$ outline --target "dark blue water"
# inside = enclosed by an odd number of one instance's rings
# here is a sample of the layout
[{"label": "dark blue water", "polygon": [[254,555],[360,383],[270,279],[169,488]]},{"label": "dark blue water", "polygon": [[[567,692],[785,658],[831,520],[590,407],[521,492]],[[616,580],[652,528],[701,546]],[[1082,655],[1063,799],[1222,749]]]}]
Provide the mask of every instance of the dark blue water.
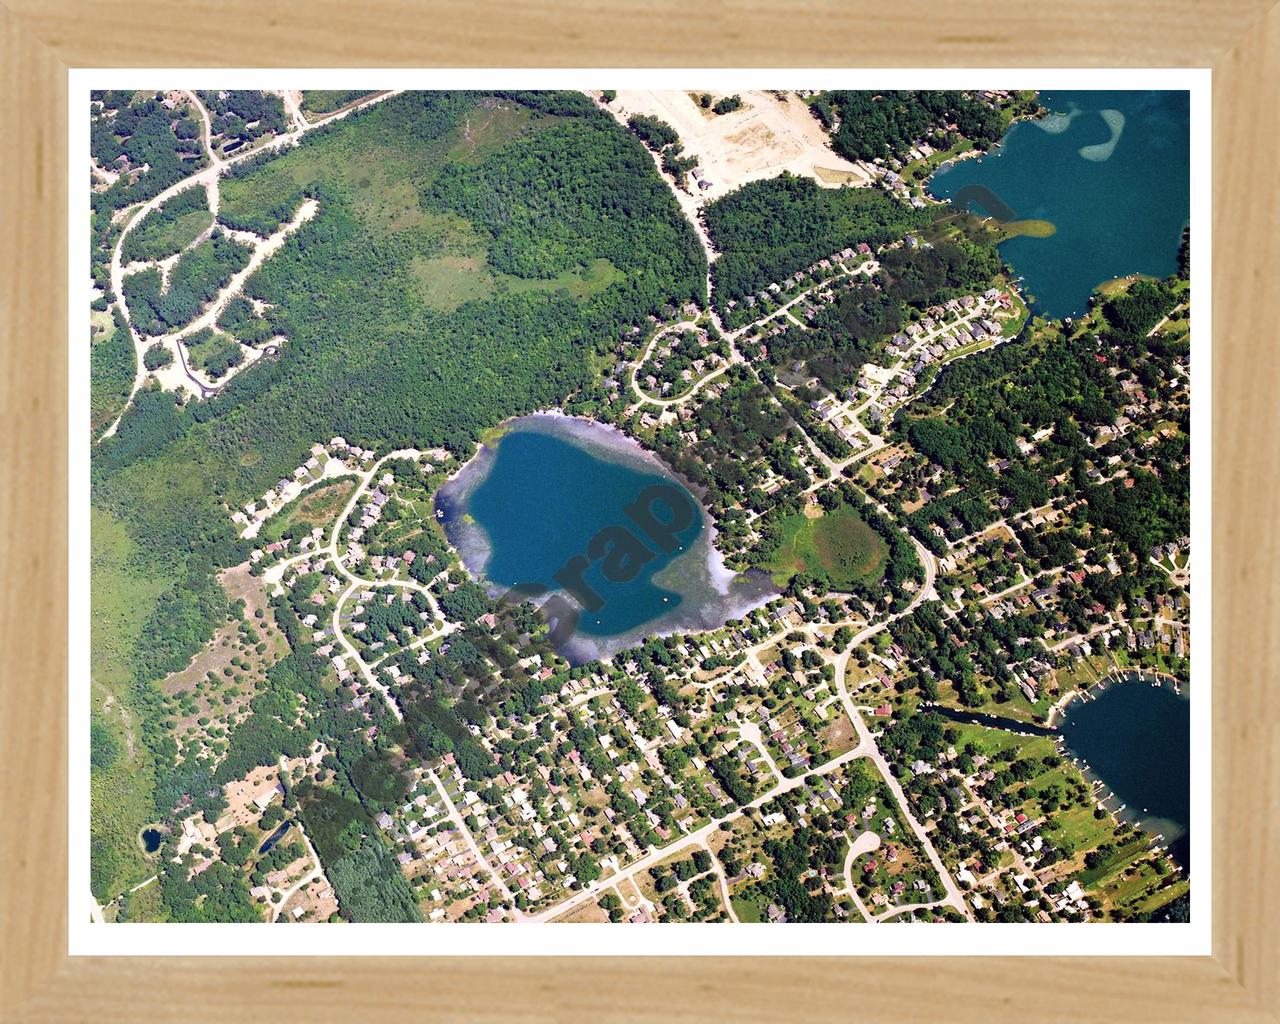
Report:
[{"label": "dark blue water", "polygon": [[[489,538],[490,556],[484,572],[488,579],[499,585],[538,584],[552,590],[567,590],[554,576],[574,558],[585,558],[589,564],[581,578],[601,602],[600,608],[584,609],[578,624],[582,634],[599,636],[623,633],[676,609],[683,600],[681,593],[656,585],[653,577],[693,543],[703,529],[703,516],[696,498],[673,478],[633,462],[605,458],[557,433],[535,429],[517,429],[502,438],[488,476],[472,495],[467,510]],[[627,509],[653,484],[676,488],[692,514],[689,526],[676,534],[679,549],[670,553],[655,545],[628,516]],[[647,560],[632,579],[607,579],[603,559],[590,559],[588,552],[592,538],[605,528],[622,528],[637,540],[636,558]],[[666,518],[666,507],[657,509]]]},{"label": "dark blue water", "polygon": [[[611,655],[652,635],[717,628],[778,592],[764,573],[739,576],[725,570],[712,542],[712,524],[695,495],[653,455],[622,434],[591,421],[555,415],[536,415],[513,421],[496,445],[487,446],[437,493],[437,507],[447,535],[472,573],[486,581],[496,596],[514,587],[541,588],[578,612],[568,641],[552,636],[562,653],[575,663]],[[628,511],[639,502],[660,526],[671,523],[669,550]],[[644,499],[655,486],[670,498]],[[681,506],[683,526],[673,519],[673,503]],[[576,563],[581,570],[566,581],[566,569]]]},{"label": "dark blue water", "polygon": [[1190,771],[1190,701],[1167,686],[1154,686],[1137,680],[1113,684],[1103,691],[1093,691],[1094,700],[1072,702],[1060,728],[1068,750],[1087,764],[1127,809],[1122,815],[1142,826],[1148,832],[1163,835],[1175,860],[1189,866]]},{"label": "dark blue water", "polygon": [[[1015,124],[991,154],[942,167],[929,181],[929,189],[936,197],[950,199],[967,190],[960,198],[983,214],[995,213],[1016,220],[1047,220],[1056,226],[1056,233],[1047,238],[1015,237],[1001,244],[1002,257],[1022,278],[1037,311],[1056,318],[1084,313],[1092,290],[1105,281],[1135,273],[1164,277],[1174,273],[1182,232],[1189,219],[1189,94],[1184,91],[1042,91],[1041,103],[1054,113],[1045,119]],[[999,202],[970,201],[975,185],[991,191]]]},{"label": "dark blue water", "polygon": [[259,849],[259,854],[267,854],[276,845],[293,824],[292,821],[285,821],[279,825],[275,831],[262,843]]},{"label": "dark blue water", "polygon": [[158,830],[154,828],[149,828],[142,831],[141,836],[143,843],[145,852],[149,854],[154,853],[159,849],[162,837],[162,833]]},{"label": "dark blue water", "polygon": [[968,724],[974,724],[989,728],[996,728],[1029,736],[1052,737],[1058,735],[1055,729],[1022,722],[1015,719],[983,713],[966,711],[938,704],[924,702],[921,707],[953,721]]}]

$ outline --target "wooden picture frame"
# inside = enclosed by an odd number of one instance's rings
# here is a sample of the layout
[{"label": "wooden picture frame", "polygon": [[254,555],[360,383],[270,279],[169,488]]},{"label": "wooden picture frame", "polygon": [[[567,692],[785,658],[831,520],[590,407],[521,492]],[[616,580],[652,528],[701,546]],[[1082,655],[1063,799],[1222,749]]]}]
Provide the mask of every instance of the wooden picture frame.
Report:
[{"label": "wooden picture frame", "polygon": [[[930,1019],[1188,1020],[1272,1021],[1280,1017],[1276,835],[1280,788],[1277,675],[1276,486],[1280,471],[1280,366],[1265,348],[1280,317],[1276,168],[1280,155],[1273,102],[1280,91],[1280,8],[1252,0],[1206,6],[1182,0],[1117,8],[1094,0],[1029,7],[977,3],[897,6],[810,4],[698,10],[696,31],[675,29],[685,9],[667,0],[628,9],[561,0],[537,8],[472,2],[249,5],[236,0],[203,9],[153,0],[121,7],[70,0],[10,0],[0,8],[0,74],[4,87],[3,282],[0,286],[0,444],[0,634],[5,690],[0,705],[0,1000],[4,1021],[223,1019],[241,1014],[283,1019],[625,1020]],[[1194,958],[875,959],[861,963],[797,959],[414,959],[72,958],[67,955],[67,293],[67,69],[76,66],[322,66],[1150,66],[1214,68],[1213,358],[1214,418],[1213,957]]]}]

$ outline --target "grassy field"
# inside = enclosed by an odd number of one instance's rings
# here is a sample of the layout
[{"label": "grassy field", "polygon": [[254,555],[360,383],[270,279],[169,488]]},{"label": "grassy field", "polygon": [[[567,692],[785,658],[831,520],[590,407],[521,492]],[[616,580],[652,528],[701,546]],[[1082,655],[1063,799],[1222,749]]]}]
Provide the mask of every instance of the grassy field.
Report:
[{"label": "grassy field", "polygon": [[169,221],[164,221],[152,216],[138,226],[129,241],[134,247],[146,250],[144,255],[150,259],[162,258],[178,252],[193,241],[212,225],[212,214],[206,209],[187,212]]},{"label": "grassy field", "polygon": [[346,477],[327,482],[307,491],[284,507],[263,526],[260,535],[261,542],[270,543],[278,540],[288,532],[295,535],[318,526],[328,529],[353,492],[356,482],[355,477]]},{"label": "grassy field", "polygon": [[783,583],[801,572],[826,576],[835,589],[847,588],[855,582],[872,583],[883,575],[888,549],[883,539],[851,509],[842,508],[817,517],[804,513],[795,513],[782,521],[783,540],[766,567],[778,582]]},{"label": "grassy field", "polygon": [[102,881],[94,889],[109,898],[125,887],[147,878],[150,869],[137,842],[137,834],[153,813],[152,782],[153,762],[142,740],[139,716],[129,703],[133,672],[130,656],[151,606],[167,586],[168,581],[141,573],[133,560],[134,545],[123,523],[96,509],[92,511],[93,612],[91,634],[91,703],[93,724],[111,738],[106,745],[112,756],[103,757],[91,773],[91,812],[95,878]]},{"label": "grassy field", "polygon": [[487,157],[518,136],[554,122],[554,118],[532,111],[525,107],[507,103],[497,103],[478,107],[468,112],[462,119],[452,144],[446,154],[448,160],[477,166]]},{"label": "grassy field", "polygon": [[94,345],[106,339],[113,331],[114,325],[111,313],[106,311],[94,311],[90,313],[91,331],[91,340]]},{"label": "grassy field", "polygon": [[302,93],[301,108],[305,114],[323,114],[335,111],[356,101],[365,96],[371,94],[366,90],[307,90]]},{"label": "grassy field", "polygon": [[841,185],[852,182],[857,183],[864,180],[863,176],[856,172],[815,166],[814,173],[821,182],[827,185]]},{"label": "grassy field", "polygon": [[410,266],[409,286],[414,297],[433,310],[451,312],[468,301],[485,299],[495,295],[531,292],[553,292],[563,290],[573,299],[580,300],[604,290],[623,276],[607,258],[597,258],[589,264],[547,279],[525,279],[492,270],[488,264],[486,244],[466,220],[451,214],[432,216],[433,224],[439,229],[443,252],[435,256],[415,255]]}]

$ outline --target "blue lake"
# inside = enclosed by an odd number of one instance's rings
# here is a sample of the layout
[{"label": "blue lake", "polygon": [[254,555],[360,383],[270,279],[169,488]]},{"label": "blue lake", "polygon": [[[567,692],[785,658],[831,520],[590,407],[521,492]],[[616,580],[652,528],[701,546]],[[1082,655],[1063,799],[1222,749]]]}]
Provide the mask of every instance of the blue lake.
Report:
[{"label": "blue lake", "polygon": [[1104,804],[1121,818],[1132,822],[1167,846],[1173,859],[1186,868],[1189,864],[1190,767],[1190,700],[1167,685],[1154,685],[1131,673],[1089,692],[1089,699],[1071,701],[1057,729],[1023,723],[1009,718],[929,704],[930,710],[948,719],[1031,736],[1061,737],[1068,753],[1077,759],[1087,779],[1101,781],[1109,793]]},{"label": "blue lake", "polygon": [[[1189,94],[1184,91],[1044,91],[1040,102],[1053,113],[1043,119],[1016,123],[992,153],[942,166],[930,179],[927,187],[937,198],[954,199],[978,212],[1016,220],[1050,221],[1057,230],[1049,237],[1018,236],[1001,244],[1002,257],[1022,279],[1036,311],[1055,318],[1083,314],[1094,289],[1105,281],[1137,273],[1163,278],[1175,272],[1182,233],[1189,221]],[[983,201],[981,189],[996,199]]]},{"label": "blue lake", "polygon": [[1166,685],[1153,685],[1133,678],[1090,693],[1094,699],[1072,702],[1059,727],[1068,750],[1085,763],[1115,796],[1107,804],[1113,811],[1122,803],[1126,805],[1120,816],[1139,824],[1147,833],[1162,835],[1173,858],[1186,867],[1189,863],[1190,780],[1190,701]]},{"label": "blue lake", "polygon": [[615,430],[590,421],[542,413],[511,422],[495,444],[487,446],[438,492],[437,503],[447,535],[472,573],[488,583],[493,594],[527,585],[541,596],[558,595],[578,611],[573,635],[562,651],[574,661],[610,654],[653,634],[717,627],[774,592],[766,580],[726,572],[713,546],[711,522],[695,495],[653,455]]}]

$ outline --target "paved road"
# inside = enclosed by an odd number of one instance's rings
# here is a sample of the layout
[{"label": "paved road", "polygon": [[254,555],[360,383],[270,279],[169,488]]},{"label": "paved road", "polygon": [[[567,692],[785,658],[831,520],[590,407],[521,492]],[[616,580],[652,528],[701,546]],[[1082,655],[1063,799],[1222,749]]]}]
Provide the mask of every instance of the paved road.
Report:
[{"label": "paved road", "polygon": [[404,90],[391,90],[374,96],[320,120],[302,125],[273,138],[266,143],[224,159],[218,157],[212,152],[210,135],[211,125],[207,111],[194,93],[189,94],[202,117],[205,129],[205,145],[212,161],[210,165],[176,183],[140,205],[122,231],[112,252],[110,270],[112,304],[119,310],[127,325],[134,343],[137,369],[129,397],[117,418],[98,439],[102,440],[114,434],[124,413],[150,374],[143,364],[143,354],[152,341],[142,337],[134,328],[123,292],[124,268],[122,262],[123,243],[128,234],[152,212],[174,196],[193,187],[204,187],[210,191],[212,209],[217,212],[218,181],[228,168],[264,153],[295,144],[308,132],[398,94]]},{"label": "paved road", "polygon": [[511,909],[518,919],[522,919],[525,915],[514,906],[514,897],[498,871],[494,870],[485,857],[465,823],[463,816],[450,797],[442,782],[433,769],[427,769],[426,774],[435,786],[448,809],[448,815],[455,828],[460,832],[477,863],[491,876],[493,884],[502,892],[504,897],[511,905]]},{"label": "paved road", "polygon": [[705,846],[709,837],[725,822],[736,820],[748,809],[756,809],[778,796],[805,785],[810,779],[827,775],[868,752],[860,745],[825,763],[810,773],[778,783],[750,803],[730,814],[711,820],[707,824],[676,841],[660,848],[650,848],[649,852],[626,866],[618,873],[597,881],[565,900],[539,913],[526,916],[526,920],[532,922],[548,921],[563,915],[593,899],[602,891],[664,860],[698,846]]}]

